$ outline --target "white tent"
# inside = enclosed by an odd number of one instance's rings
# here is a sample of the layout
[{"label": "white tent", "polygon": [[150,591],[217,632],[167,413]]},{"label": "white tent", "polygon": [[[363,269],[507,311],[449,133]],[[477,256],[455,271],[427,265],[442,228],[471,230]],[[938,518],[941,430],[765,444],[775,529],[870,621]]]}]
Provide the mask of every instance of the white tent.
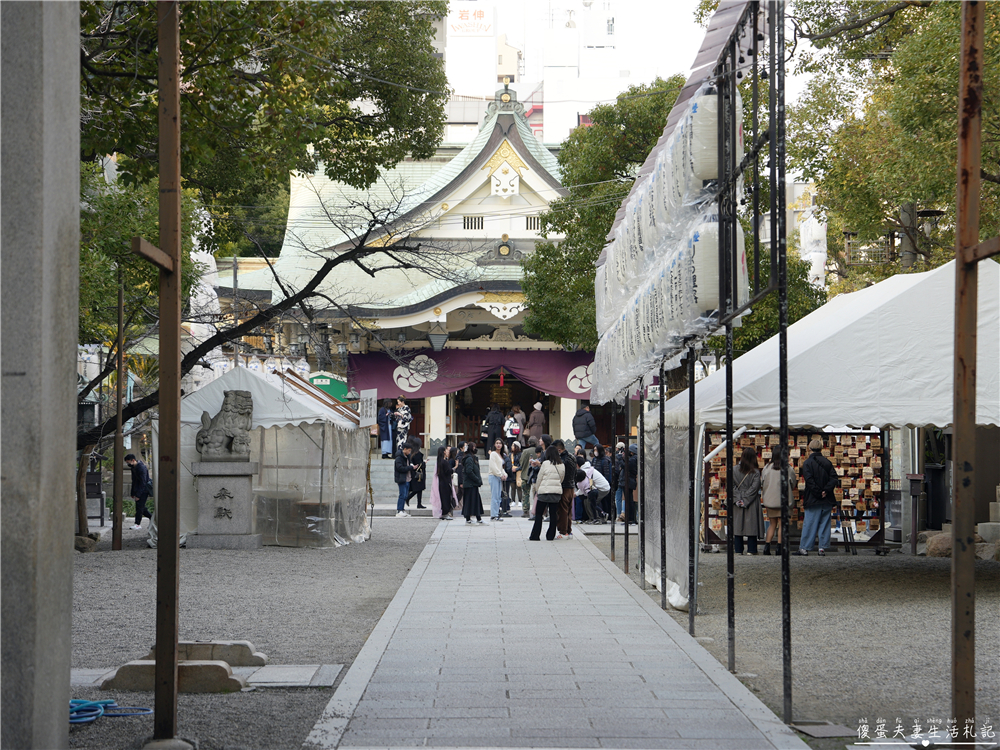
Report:
[{"label": "white tent", "polygon": [[[857,292],[838,296],[788,328],[788,416],[790,427],[838,425],[857,427],[947,426],[952,423],[955,278],[954,261],[929,272],[899,275]],[[979,263],[977,359],[977,425],[1000,425],[1000,265],[992,261]],[[777,335],[735,360],[733,372],[734,424],[776,428],[779,424]],[[718,428],[726,424],[725,367],[696,384],[696,423]],[[688,392],[684,391],[665,403],[665,424],[676,427],[688,425]]]},{"label": "white tent", "polygon": [[[324,449],[349,454],[350,466],[327,466],[327,475],[336,467],[336,479],[340,487],[347,487],[353,503],[367,487],[365,468],[359,461],[367,460],[369,441],[367,430],[359,430],[356,424],[287,383],[276,375],[254,372],[243,366],[227,372],[197,391],[183,396],[181,404],[181,443],[180,534],[183,541],[188,533],[196,531],[198,523],[198,502],[196,481],[191,471],[191,463],[201,460],[195,446],[196,434],[202,428],[201,417],[205,411],[212,417],[220,411],[226,390],[242,390],[251,392],[253,403],[251,446],[251,461],[259,461],[264,456],[264,465],[254,479],[255,489],[272,478],[266,472],[267,459],[261,447],[263,430],[311,425],[327,425],[338,433],[337,440],[331,439]],[[158,434],[154,427],[154,457],[157,453]],[[364,518],[364,500],[360,501],[360,518]],[[155,545],[155,527],[151,526],[151,541]],[[359,537],[360,532],[353,528],[348,536]],[[314,442],[305,437],[304,444],[309,445]],[[309,482],[321,481],[312,476]],[[352,519],[359,514],[351,512]],[[353,525],[361,522],[354,518]]]}]

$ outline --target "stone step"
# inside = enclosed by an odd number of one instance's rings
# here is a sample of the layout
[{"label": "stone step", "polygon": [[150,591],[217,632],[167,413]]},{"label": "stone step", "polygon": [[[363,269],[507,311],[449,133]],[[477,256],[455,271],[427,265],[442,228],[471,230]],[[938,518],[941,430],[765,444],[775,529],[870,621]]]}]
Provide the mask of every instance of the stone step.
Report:
[{"label": "stone step", "polygon": [[[264,688],[291,687],[309,688],[322,687],[332,687],[343,668],[341,664],[317,665],[306,665],[232,666],[232,677],[242,679],[247,686]],[[100,688],[105,681],[115,674],[116,670],[104,668],[105,669],[71,669],[70,686],[76,688]]]},{"label": "stone step", "polygon": [[[247,685],[244,678],[234,674],[229,664],[219,660],[180,660],[178,666],[177,691],[184,693],[222,693],[239,692]],[[155,660],[135,660],[122,666],[111,676],[104,679],[100,686],[102,690],[137,691],[148,692],[154,690]]]}]

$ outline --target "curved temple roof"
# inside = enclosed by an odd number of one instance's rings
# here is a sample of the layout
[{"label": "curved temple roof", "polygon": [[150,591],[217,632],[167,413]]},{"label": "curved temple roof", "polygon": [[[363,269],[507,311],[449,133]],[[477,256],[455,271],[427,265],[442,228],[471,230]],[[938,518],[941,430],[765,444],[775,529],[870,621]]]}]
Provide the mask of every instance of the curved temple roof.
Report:
[{"label": "curved temple roof", "polygon": [[[508,290],[520,281],[520,264],[509,259],[504,262],[482,262],[508,231],[517,249],[533,246],[533,240],[515,229],[501,226],[542,212],[549,202],[566,193],[559,181],[561,172],[555,156],[535,138],[514,93],[505,88],[488,104],[485,119],[475,139],[451,159],[440,155],[424,161],[408,160],[386,170],[371,188],[362,191],[328,178],[322,168],[313,175],[291,175],[290,206],[283,249],[271,267],[240,275],[240,292],[263,292],[273,303],[286,297],[282,287],[294,292],[306,285],[326,262],[354,249],[377,214],[376,226],[366,244],[420,249],[405,256],[417,268],[379,270],[376,277],[349,261],[333,270],[318,290],[345,305],[383,316],[424,306],[447,296],[449,292]],[[520,195],[509,199],[490,196],[488,164],[506,142],[522,164]],[[463,231],[462,213],[485,217],[475,232]],[[369,256],[364,264],[378,270],[389,264],[385,255]]]}]

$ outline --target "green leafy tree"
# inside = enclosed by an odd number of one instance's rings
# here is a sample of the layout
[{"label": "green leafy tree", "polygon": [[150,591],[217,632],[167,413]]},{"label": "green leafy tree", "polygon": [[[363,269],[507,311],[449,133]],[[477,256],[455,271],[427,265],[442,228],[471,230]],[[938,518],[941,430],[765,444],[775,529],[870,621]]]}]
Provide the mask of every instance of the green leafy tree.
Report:
[{"label": "green leafy tree", "polygon": [[[447,13],[446,1],[368,2],[355,0],[340,2],[186,2],[180,3],[182,163],[186,207],[202,204],[200,247],[222,254],[275,254],[280,250],[288,203],[288,173],[321,169],[333,179],[361,188],[372,184],[381,171],[406,157],[425,158],[432,156],[443,132],[447,79],[433,45],[433,21]],[[91,206],[84,237],[110,237],[116,224],[123,230],[106,242],[108,247],[133,234],[156,238],[157,116],[157,10],[154,2],[81,2],[81,156],[88,163],[115,153],[122,190],[114,194],[83,187]],[[364,231],[355,249],[326,261],[310,281],[276,305],[262,309],[194,346],[181,360],[184,374],[212,349],[267,325],[293,307],[304,309],[325,278],[341,263],[352,263],[384,250],[367,244],[381,224]],[[117,300],[117,268],[104,245],[92,239],[86,251],[94,256],[81,290],[83,339],[103,333],[108,306]],[[138,321],[156,312],[147,306],[156,281],[152,269],[135,266],[127,287],[146,294],[129,319]],[[133,418],[159,403],[155,389],[125,406],[123,418]],[[90,444],[109,431],[107,423],[77,434],[78,446]],[[397,259],[417,251],[395,246],[397,263],[410,268],[420,261]],[[134,227],[121,219],[141,215],[154,220]],[[200,226],[190,223],[183,234],[189,242]],[[128,198],[145,206],[118,205]]]},{"label": "green leafy tree", "polygon": [[[158,237],[158,186],[154,183],[126,185],[107,181],[103,167],[97,163],[84,163],[81,169],[81,180],[79,316],[79,341],[83,344],[105,343],[113,350],[117,336],[119,278],[124,290],[125,328],[125,350],[148,335],[157,322],[158,268],[130,252],[132,236],[140,236],[156,244]],[[182,195],[182,295],[186,299],[200,276],[200,266],[192,261],[190,255],[199,223],[200,205],[196,191],[188,189]],[[112,355],[106,368],[95,380],[87,384],[81,396],[86,395],[109,374],[114,365]]]},{"label": "green leafy tree", "polygon": [[563,185],[569,189],[569,195],[553,202],[541,219],[543,236],[564,235],[562,240],[538,243],[534,252],[524,260],[522,285],[528,308],[524,329],[568,348],[595,350],[598,341],[594,297],[595,263],[603,248],[621,202],[631,189],[636,173],[661,135],[668,115],[685,81],[680,75],[665,80],[658,78],[648,85],[632,86],[612,104],[599,105],[590,111],[591,126],[578,128],[571,133],[559,154]]},{"label": "green leafy tree", "polygon": [[[953,257],[957,157],[960,3],[821,3],[798,1],[795,6],[819,51],[809,52],[799,63],[804,70],[818,70],[802,99],[789,110],[789,164],[817,183],[817,196],[830,225],[831,292],[852,291],[902,271],[899,246],[905,236],[918,254],[912,272],[936,267]],[[984,238],[993,234],[1000,216],[1000,132],[996,127],[1000,113],[1000,6],[986,5],[986,38],[984,66],[981,225]],[[855,233],[852,241],[865,248],[892,237],[887,262],[862,266],[849,265],[843,249],[843,231]],[[902,219],[902,205],[944,212],[936,227]]]},{"label": "green leafy tree", "polygon": [[[421,159],[431,156],[442,134],[447,85],[442,61],[434,55],[432,20],[446,12],[447,3],[429,0],[402,2],[186,2],[181,4],[182,170],[186,185],[197,188],[212,214],[206,241],[211,249],[244,236],[230,208],[265,206],[276,199],[291,170],[313,171],[321,164],[330,177],[360,188],[372,184],[382,168],[394,165],[409,154]],[[117,153],[123,182],[150,181],[157,175],[157,43],[155,2],[81,2],[81,149],[86,159]]]}]

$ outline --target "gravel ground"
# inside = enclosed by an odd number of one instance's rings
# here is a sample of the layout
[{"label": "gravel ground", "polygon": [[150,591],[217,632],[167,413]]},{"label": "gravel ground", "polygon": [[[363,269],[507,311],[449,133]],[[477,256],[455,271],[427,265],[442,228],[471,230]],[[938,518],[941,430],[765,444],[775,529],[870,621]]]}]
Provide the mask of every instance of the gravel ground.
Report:
[{"label": "gravel ground", "polygon": [[[946,714],[950,701],[950,561],[893,554],[884,559],[864,551],[856,557],[841,554],[792,560],[794,689],[795,718],[830,720],[854,728],[861,717],[903,718],[904,723]],[[438,523],[428,518],[378,518],[371,542],[330,550],[266,548],[258,552],[181,550],[180,636],[184,639],[247,639],[274,664],[342,663],[348,669]],[[74,563],[73,668],[113,667],[145,655],[155,639],[155,551],[145,546],[143,533],[126,530],[121,554],[110,553],[110,534],[93,553],[76,555]],[[262,689],[231,695],[179,695],[179,735],[196,741],[200,750],[276,750],[299,747],[333,692],[329,689]],[[777,714],[781,713],[782,683],[779,558],[737,557],[736,599],[737,667],[747,685]],[[1000,722],[1000,563],[979,561],[977,565],[977,692],[980,712]],[[726,663],[726,555],[708,554],[701,556],[701,605],[696,634],[716,639],[704,645],[721,663]],[[138,749],[152,736],[152,717],[103,720],[70,729],[71,748]],[[152,706],[152,694],[76,690],[74,698],[115,698],[120,705]],[[816,750],[842,749],[846,741],[804,739]],[[589,539],[607,555],[610,537],[592,535]],[[688,613],[669,611],[686,629]],[[650,588],[650,596],[659,603],[659,593]]]},{"label": "gravel ground", "polygon": [[[880,716],[892,723],[898,716],[909,729],[915,719],[947,718],[950,711],[950,559],[914,557],[897,553],[878,558],[870,551],[860,551],[857,557],[834,551],[827,556],[791,559],[793,707],[795,719],[827,720],[855,729],[863,716],[873,722]],[[783,697],[780,557],[745,556],[736,558],[736,667],[742,681],[780,717]],[[995,731],[1000,723],[1000,562],[977,561],[977,711],[981,719],[989,716]],[[700,599],[695,635],[715,639],[703,645],[723,664],[728,663],[725,553],[708,553],[699,557]],[[816,750],[843,748],[846,740],[802,738]],[[588,537],[605,555],[610,553],[610,537]],[[631,578],[639,584],[636,547],[630,545]],[[668,609],[669,613],[687,630],[689,613]],[[621,538],[617,546],[617,565],[622,566]],[[650,596],[659,604],[659,591],[649,588]]]},{"label": "gravel ground", "polygon": [[[266,547],[257,552],[181,550],[179,623],[182,640],[245,639],[268,655],[271,664],[343,664],[342,679],[439,522],[429,518],[378,518],[370,542],[325,550]],[[155,640],[155,594],[156,552],[145,545],[145,533],[125,529],[121,553],[110,552],[110,533],[94,552],[74,556],[73,668],[112,668],[146,655]],[[274,750],[300,747],[333,692],[329,689],[261,689],[230,695],[179,695],[179,736],[198,741],[200,750]],[[70,746],[76,748],[139,748],[152,736],[152,716],[102,720],[70,729]],[[121,705],[153,707],[152,694],[75,690],[73,698],[114,699]]]}]

